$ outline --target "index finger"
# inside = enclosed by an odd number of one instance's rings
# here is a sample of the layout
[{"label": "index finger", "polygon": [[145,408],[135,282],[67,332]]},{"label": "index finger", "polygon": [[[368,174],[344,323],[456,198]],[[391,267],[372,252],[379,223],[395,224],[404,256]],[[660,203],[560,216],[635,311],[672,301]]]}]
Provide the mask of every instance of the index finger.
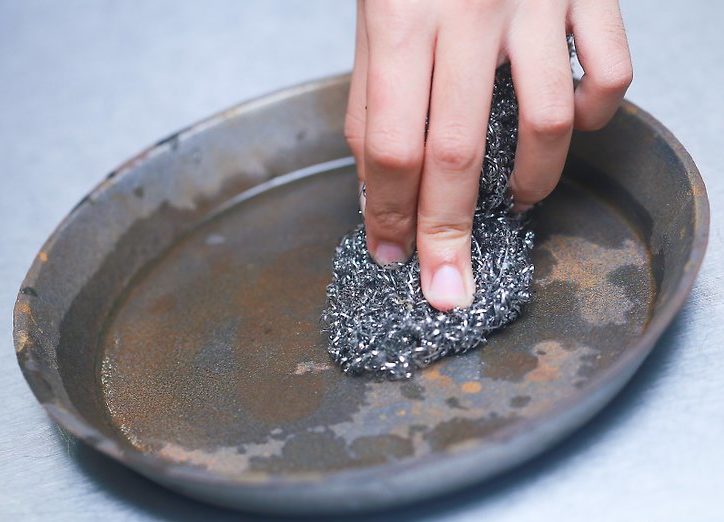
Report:
[{"label": "index finger", "polygon": [[432,68],[434,29],[425,14],[424,6],[409,7],[405,4],[367,2],[365,7],[368,39],[367,111],[364,153],[364,168],[366,188],[365,219],[368,248],[374,260],[382,265],[405,261],[412,253],[415,237],[416,214],[419,179],[423,161],[425,120],[427,112]]}]

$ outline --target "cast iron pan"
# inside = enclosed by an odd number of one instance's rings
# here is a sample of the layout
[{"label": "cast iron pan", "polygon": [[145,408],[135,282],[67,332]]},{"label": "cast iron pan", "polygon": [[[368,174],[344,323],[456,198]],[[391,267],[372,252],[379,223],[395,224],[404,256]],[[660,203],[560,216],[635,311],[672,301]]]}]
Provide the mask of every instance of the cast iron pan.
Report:
[{"label": "cast iron pan", "polygon": [[115,170],[70,213],[40,251],[23,284],[15,309],[15,344],[20,365],[35,395],[56,422],[91,446],[174,490],[224,506],[270,512],[322,512],[380,508],[442,493],[499,473],[543,451],[593,416],[633,374],[686,299],[704,254],[708,229],[708,205],[704,185],[689,155],[668,131],[632,104],[625,103],[611,124],[599,133],[576,134],[562,185],[535,213],[535,297],[521,318],[479,350],[435,364],[409,382],[379,382],[346,376],[330,364],[318,325],[333,253],[339,237],[358,222],[355,176],[341,132],[348,82],[346,75],[302,85],[238,106],[163,140]]}]

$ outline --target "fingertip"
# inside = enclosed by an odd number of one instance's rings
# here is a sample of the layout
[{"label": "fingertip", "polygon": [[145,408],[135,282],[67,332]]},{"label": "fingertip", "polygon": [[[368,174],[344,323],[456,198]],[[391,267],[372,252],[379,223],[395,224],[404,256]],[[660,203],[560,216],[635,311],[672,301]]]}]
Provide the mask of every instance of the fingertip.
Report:
[{"label": "fingertip", "polygon": [[423,285],[423,294],[430,305],[439,311],[446,312],[456,308],[467,308],[472,304],[474,295],[474,282],[471,273],[462,270],[454,264],[446,263],[437,267],[428,278],[428,283]]},{"label": "fingertip", "polygon": [[396,243],[385,241],[378,241],[370,251],[370,253],[374,261],[379,265],[384,267],[406,262],[410,256],[406,249]]},{"label": "fingertip", "polygon": [[471,246],[472,215],[470,221],[453,223],[451,219],[445,226],[420,212],[418,217],[417,246],[420,265],[420,274],[422,291],[429,304],[438,310],[446,312],[456,308],[468,308],[472,303],[475,290],[475,282],[472,269]]}]

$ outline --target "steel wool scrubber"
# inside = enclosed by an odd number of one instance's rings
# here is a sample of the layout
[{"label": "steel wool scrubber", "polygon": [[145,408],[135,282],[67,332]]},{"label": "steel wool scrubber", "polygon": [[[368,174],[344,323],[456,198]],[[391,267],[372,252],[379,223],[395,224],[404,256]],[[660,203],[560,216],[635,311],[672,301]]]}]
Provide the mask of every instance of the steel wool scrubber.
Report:
[{"label": "steel wool scrubber", "polygon": [[430,307],[421,292],[419,262],[416,252],[407,262],[387,267],[379,267],[368,254],[363,224],[344,236],[337,249],[333,264],[333,280],[327,288],[327,303],[322,315],[323,330],[328,334],[328,350],[333,360],[347,373],[399,379],[411,377],[416,369],[424,367],[449,354],[460,354],[485,343],[487,334],[507,325],[519,316],[523,305],[530,300],[533,269],[530,257],[534,236],[526,227],[525,217],[512,212],[512,199],[507,190],[508,180],[513,167],[517,136],[517,105],[509,65],[498,69],[496,75],[477,205],[475,210],[472,239],[472,260],[476,289],[472,305],[465,309],[457,308],[444,313]]}]

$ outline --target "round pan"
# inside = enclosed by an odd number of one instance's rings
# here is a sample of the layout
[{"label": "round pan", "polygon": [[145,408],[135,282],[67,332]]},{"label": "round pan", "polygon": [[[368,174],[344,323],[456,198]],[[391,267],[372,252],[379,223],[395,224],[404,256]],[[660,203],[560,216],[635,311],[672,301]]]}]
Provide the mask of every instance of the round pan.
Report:
[{"label": "round pan", "polygon": [[318,322],[334,249],[339,237],[357,223],[356,183],[341,129],[348,87],[347,75],[305,84],[240,105],[164,139],[118,168],[76,206],[43,246],[22,285],[15,308],[14,335],[19,365],[37,398],[56,422],[98,451],[177,491],[221,505],[264,512],[312,513],[375,509],[440,494],[509,469],[553,445],[597,413],[629,380],[687,298],[704,255],[708,231],[708,204],[704,184],[687,152],[663,126],[631,103],[624,103],[611,124],[600,132],[575,135],[562,184],[532,216],[537,237],[535,297],[520,319],[479,349],[435,364],[407,382],[381,382],[346,376],[329,363]]}]

